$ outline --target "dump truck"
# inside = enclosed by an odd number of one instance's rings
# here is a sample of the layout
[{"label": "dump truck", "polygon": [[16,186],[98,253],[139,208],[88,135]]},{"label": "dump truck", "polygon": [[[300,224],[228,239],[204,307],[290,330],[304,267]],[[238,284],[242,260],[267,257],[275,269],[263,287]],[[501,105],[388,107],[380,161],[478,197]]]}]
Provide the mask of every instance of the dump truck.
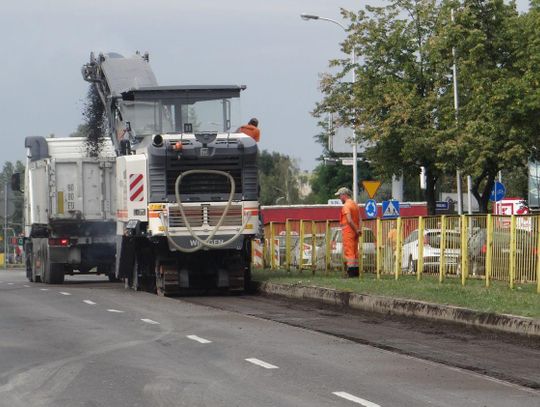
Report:
[{"label": "dump truck", "polygon": [[94,86],[101,99],[109,136],[117,154],[117,246],[116,277],[125,280],[126,287],[169,295],[196,288],[219,288],[240,293],[250,284],[251,240],[260,233],[257,162],[258,144],[250,137],[236,130],[240,127],[240,93],[247,87],[235,85],[217,85],[159,86],[149,63],[148,54],[125,57],[116,53],[92,55],[82,69],[83,78]]},{"label": "dump truck", "polygon": [[[65,275],[95,273],[108,275],[110,279],[115,279],[114,271],[116,248],[115,240],[116,210],[115,151],[110,140],[104,141],[99,155],[92,157],[87,153],[87,139],[82,137],[58,138],[26,137],[25,142],[27,158],[24,180],[24,247],[26,270],[29,281],[56,284],[63,284]],[[20,177],[15,183],[21,185]]]}]

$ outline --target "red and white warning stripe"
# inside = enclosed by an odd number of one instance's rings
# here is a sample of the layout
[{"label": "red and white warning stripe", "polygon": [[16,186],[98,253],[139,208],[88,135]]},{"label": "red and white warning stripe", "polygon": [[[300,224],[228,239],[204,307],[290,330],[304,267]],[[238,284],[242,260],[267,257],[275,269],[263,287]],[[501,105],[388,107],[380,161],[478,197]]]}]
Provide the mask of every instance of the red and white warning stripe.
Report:
[{"label": "red and white warning stripe", "polygon": [[252,258],[253,265],[256,267],[262,267],[264,266],[263,253],[263,247],[262,243],[260,239],[254,239],[252,242],[253,249]]},{"label": "red and white warning stripe", "polygon": [[144,200],[144,193],[143,195],[144,187],[144,181],[143,174],[130,174],[129,179],[130,186],[129,191],[130,201],[135,202],[140,202]]}]

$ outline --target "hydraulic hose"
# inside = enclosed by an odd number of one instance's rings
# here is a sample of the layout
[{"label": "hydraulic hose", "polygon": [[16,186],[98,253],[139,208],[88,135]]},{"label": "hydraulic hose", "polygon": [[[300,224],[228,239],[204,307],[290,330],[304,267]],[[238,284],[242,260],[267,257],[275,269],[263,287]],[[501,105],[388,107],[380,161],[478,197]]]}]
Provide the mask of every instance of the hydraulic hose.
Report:
[{"label": "hydraulic hose", "polygon": [[[162,212],[160,218],[164,227],[166,236],[173,247],[182,252],[187,253],[193,253],[205,247],[212,249],[217,249],[225,247],[238,238],[243,232],[252,215],[249,213],[239,230],[235,235],[226,241],[221,243],[209,243],[213,238],[221,227],[231,206],[235,191],[235,182],[233,177],[227,172],[216,170],[189,170],[178,176],[175,182],[175,196],[183,221],[191,236],[199,242],[198,246],[191,248],[185,248],[177,244],[171,237]],[[181,199],[179,190],[182,178],[194,174],[211,174],[224,176],[228,178],[231,188],[228,200],[220,219],[212,232],[204,240],[198,236],[191,226],[185,214]]]}]

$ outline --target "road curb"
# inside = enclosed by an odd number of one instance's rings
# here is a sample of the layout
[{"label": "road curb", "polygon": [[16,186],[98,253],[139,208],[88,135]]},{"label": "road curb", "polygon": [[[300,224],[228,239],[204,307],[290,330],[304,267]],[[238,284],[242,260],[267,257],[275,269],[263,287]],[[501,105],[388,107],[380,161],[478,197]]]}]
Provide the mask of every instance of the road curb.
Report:
[{"label": "road curb", "polygon": [[347,307],[352,309],[392,315],[406,316],[431,320],[457,323],[491,330],[540,338],[540,320],[531,318],[502,314],[480,312],[465,308],[439,304],[373,295],[352,293],[316,286],[308,286],[297,284],[278,284],[270,282],[260,282],[257,288],[261,293],[295,299],[304,299],[334,306]]}]

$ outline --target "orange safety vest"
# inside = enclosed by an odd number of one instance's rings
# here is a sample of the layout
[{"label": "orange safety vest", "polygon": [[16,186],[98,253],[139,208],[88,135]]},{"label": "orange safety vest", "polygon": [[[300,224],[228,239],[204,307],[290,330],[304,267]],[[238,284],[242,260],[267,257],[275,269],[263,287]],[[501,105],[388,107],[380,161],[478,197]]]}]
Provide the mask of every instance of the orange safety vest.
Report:
[{"label": "orange safety vest", "polygon": [[358,206],[350,197],[344,204],[341,211],[340,222],[342,227],[343,243],[343,252],[347,267],[358,267],[358,248],[359,236],[349,224],[347,220],[347,214],[350,214],[352,220],[356,227],[360,228],[360,215]]},{"label": "orange safety vest", "polygon": [[260,130],[255,126],[248,124],[247,124],[240,127],[240,131],[245,134],[248,135],[253,138],[256,142],[259,142],[260,138]]}]

